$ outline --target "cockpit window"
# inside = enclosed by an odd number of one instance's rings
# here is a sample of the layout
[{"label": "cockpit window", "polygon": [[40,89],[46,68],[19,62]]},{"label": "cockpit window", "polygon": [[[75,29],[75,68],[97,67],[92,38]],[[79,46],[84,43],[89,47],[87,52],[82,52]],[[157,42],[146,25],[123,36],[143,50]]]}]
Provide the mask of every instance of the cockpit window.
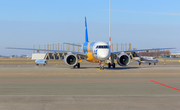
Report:
[{"label": "cockpit window", "polygon": [[108,46],[106,45],[101,45],[96,47],[97,48],[102,48],[100,49],[104,48],[108,48]]},{"label": "cockpit window", "polygon": [[108,46],[104,46],[104,48],[108,48]]}]

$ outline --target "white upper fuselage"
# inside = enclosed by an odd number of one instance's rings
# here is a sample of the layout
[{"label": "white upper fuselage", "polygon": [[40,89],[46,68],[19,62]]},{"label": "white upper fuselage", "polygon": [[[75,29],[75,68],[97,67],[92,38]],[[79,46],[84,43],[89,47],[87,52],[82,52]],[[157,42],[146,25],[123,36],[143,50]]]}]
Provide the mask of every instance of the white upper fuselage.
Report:
[{"label": "white upper fuselage", "polygon": [[84,53],[88,54],[88,53],[92,55],[91,57],[93,57],[98,60],[107,60],[109,57],[111,53],[111,51],[108,44],[104,42],[86,42],[82,45],[82,49]]}]

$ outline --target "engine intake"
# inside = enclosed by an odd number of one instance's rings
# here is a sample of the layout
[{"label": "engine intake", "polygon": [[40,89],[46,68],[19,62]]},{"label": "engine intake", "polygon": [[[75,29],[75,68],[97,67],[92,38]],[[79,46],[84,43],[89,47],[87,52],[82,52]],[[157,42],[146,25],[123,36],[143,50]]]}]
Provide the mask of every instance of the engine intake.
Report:
[{"label": "engine intake", "polygon": [[122,54],[118,55],[117,59],[117,63],[121,66],[125,66],[129,65],[131,59],[130,59],[129,55],[125,53],[120,53]]},{"label": "engine intake", "polygon": [[78,61],[78,59],[76,55],[72,54],[67,54],[64,59],[64,61],[67,65],[72,66],[76,65]]}]

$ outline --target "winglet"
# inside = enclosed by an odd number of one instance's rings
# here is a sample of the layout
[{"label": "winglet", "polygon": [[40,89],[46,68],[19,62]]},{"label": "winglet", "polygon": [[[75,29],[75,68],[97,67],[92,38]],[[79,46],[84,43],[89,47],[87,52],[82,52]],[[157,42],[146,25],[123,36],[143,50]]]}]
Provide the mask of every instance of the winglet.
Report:
[{"label": "winglet", "polygon": [[88,36],[87,27],[86,16],[85,19],[85,42],[90,42],[88,40]]}]

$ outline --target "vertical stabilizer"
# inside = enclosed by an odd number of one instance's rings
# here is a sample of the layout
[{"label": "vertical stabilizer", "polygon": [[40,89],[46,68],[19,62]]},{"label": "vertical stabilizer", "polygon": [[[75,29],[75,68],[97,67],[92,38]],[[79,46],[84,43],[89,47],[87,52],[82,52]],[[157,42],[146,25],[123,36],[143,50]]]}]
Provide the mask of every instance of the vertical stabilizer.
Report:
[{"label": "vertical stabilizer", "polygon": [[85,19],[85,42],[89,42],[88,39],[88,34],[87,27],[86,16]]},{"label": "vertical stabilizer", "polygon": [[136,52],[133,52],[131,53],[133,57],[139,57]]}]

